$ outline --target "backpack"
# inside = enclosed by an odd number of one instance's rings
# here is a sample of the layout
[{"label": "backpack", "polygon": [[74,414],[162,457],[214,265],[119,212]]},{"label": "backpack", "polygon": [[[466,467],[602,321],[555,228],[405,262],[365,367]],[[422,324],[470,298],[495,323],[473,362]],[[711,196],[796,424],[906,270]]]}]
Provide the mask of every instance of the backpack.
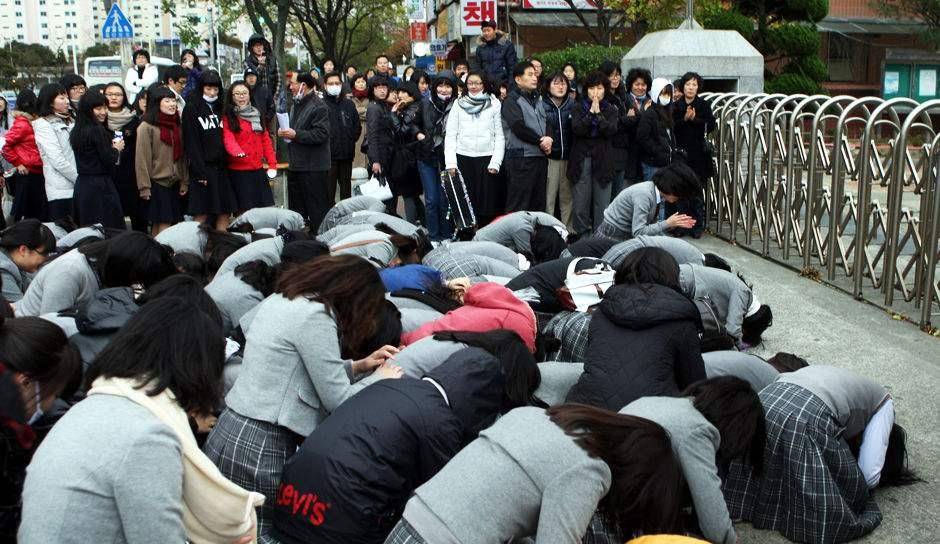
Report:
[{"label": "backpack", "polygon": [[565,285],[556,290],[556,297],[563,308],[572,311],[586,312],[601,301],[605,292],[613,285],[615,272],[607,262],[598,262],[594,267],[578,271],[577,264],[587,257],[580,257],[572,260],[568,267],[565,280]]},{"label": "backpack", "polygon": [[728,334],[724,324],[720,319],[714,303],[708,295],[699,295],[692,299],[700,313],[702,328],[700,334],[702,353],[713,351],[727,350],[734,349],[735,345],[734,339]]}]

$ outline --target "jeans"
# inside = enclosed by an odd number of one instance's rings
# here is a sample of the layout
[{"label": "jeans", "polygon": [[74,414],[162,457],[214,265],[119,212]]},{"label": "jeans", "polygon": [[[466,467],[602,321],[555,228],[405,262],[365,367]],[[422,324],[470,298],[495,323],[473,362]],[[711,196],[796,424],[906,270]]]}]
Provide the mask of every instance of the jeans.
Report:
[{"label": "jeans", "polygon": [[625,173],[624,169],[619,171],[615,171],[610,187],[611,189],[610,197],[611,201],[618,195],[625,186]]},{"label": "jeans", "polygon": [[642,170],[643,176],[643,181],[651,181],[653,176],[661,167],[645,164],[647,163],[641,163]]},{"label": "jeans", "polygon": [[435,164],[418,160],[418,171],[423,187],[426,210],[426,224],[430,239],[434,241],[449,239],[452,235],[452,228],[450,223],[447,219],[448,203],[441,185],[440,176],[440,171]]}]

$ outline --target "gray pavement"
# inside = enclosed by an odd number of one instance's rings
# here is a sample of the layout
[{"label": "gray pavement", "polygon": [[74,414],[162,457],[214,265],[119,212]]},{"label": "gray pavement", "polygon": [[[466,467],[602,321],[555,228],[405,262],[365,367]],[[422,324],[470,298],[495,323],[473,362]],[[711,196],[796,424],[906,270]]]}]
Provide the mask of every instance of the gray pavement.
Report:
[{"label": "gray pavement", "polygon": [[[940,340],[921,332],[914,324],[895,320],[883,310],[853,299],[847,294],[800,276],[795,272],[717,238],[706,236],[693,242],[705,252],[716,252],[728,259],[754,286],[757,298],[771,306],[774,314],[774,324],[765,334],[765,343],[753,352],[767,357],[779,351],[793,352],[812,362],[849,368],[883,383],[891,393],[895,401],[898,423],[907,429],[911,465],[926,482],[907,487],[876,491],[876,498],[885,516],[881,526],[859,543],[940,543],[940,404],[937,399],[940,392]],[[777,533],[755,529],[748,524],[736,525],[741,543],[785,543],[789,541]]]}]

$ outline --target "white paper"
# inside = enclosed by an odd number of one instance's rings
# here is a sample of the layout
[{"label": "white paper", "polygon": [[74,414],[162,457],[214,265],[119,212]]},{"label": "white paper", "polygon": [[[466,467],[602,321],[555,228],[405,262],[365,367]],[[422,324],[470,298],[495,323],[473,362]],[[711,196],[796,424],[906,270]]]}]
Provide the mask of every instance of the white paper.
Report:
[{"label": "white paper", "polygon": [[[276,113],[278,124],[279,129],[284,130],[290,128],[290,121],[288,113]],[[286,142],[290,142],[292,140],[285,138],[282,139]]]},{"label": "white paper", "polygon": [[919,73],[919,90],[918,95],[921,97],[934,97],[937,93],[937,71],[934,69],[921,69]]},{"label": "white paper", "polygon": [[900,74],[896,71],[886,71],[884,78],[884,94],[894,94],[898,93],[899,87],[899,78]]}]

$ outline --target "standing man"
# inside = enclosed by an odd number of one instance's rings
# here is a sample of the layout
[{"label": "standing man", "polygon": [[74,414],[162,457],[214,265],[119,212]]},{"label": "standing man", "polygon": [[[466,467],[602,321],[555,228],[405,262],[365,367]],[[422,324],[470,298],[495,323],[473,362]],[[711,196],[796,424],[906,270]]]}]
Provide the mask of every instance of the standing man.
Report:
[{"label": "standing man", "polygon": [[497,30],[495,21],[484,21],[481,26],[481,36],[477,38],[477,47],[475,55],[478,66],[491,78],[493,83],[504,82],[508,81],[511,73],[517,62],[517,57],[514,45],[510,41],[509,35]]},{"label": "standing man", "polygon": [[325,103],[317,96],[315,79],[308,73],[297,73],[292,79],[289,86],[293,99],[293,105],[290,112],[290,124],[292,128],[277,130],[278,136],[290,140],[288,148],[290,163],[288,174],[288,208],[303,215],[310,227],[316,229],[332,204],[329,200],[327,185],[331,162],[329,126],[329,110]]},{"label": "standing man", "polygon": [[264,126],[269,127],[275,115],[274,99],[267,87],[258,85],[258,75],[253,69],[249,68],[244,71],[243,77],[245,82],[251,91],[251,97],[252,105],[258,109]]},{"label": "standing man", "polygon": [[516,85],[502,104],[501,114],[506,143],[505,163],[508,178],[507,191],[507,213],[518,211],[543,211],[546,207],[546,192],[548,156],[551,152],[553,142],[541,97],[537,89],[537,80],[533,66],[528,61],[516,64],[512,72]]},{"label": "standing man", "polygon": [[375,60],[375,68],[376,74],[398,82],[399,78],[394,75],[389,57],[384,54],[379,54]]},{"label": "standing man", "polygon": [[173,93],[177,102],[177,112],[181,117],[185,106],[185,101],[182,96],[182,92],[186,85],[190,71],[180,65],[173,65],[168,68],[164,75],[164,83]]},{"label": "standing man", "polygon": [[362,130],[357,109],[354,103],[343,93],[343,84],[340,74],[336,72],[329,72],[324,77],[325,87],[324,101],[329,110],[331,165],[330,164],[328,187],[330,206],[335,200],[337,182],[340,188],[340,198],[345,199],[351,197],[351,176],[352,164],[355,154],[355,147]]},{"label": "standing man", "polygon": [[259,34],[254,34],[249,39],[247,44],[248,50],[245,61],[245,69],[253,69],[257,75],[257,84],[266,87],[272,97],[278,96],[277,94],[279,87],[279,79],[277,63],[272,53],[271,45],[263,35]]}]

